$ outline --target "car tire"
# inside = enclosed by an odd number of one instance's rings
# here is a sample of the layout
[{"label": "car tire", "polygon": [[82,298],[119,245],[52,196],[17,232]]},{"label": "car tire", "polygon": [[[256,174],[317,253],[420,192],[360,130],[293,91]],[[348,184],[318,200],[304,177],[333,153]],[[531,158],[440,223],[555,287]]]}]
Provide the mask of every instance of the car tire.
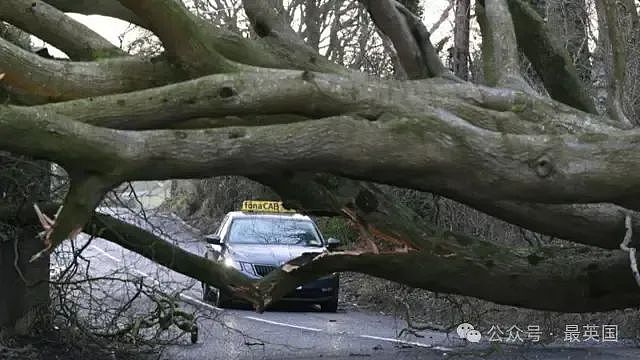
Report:
[{"label": "car tire", "polygon": [[227,294],[223,291],[221,290],[217,290],[215,296],[215,305],[218,307],[222,308],[226,308],[231,307],[232,303],[232,297]]},{"label": "car tire", "polygon": [[338,304],[338,292],[336,291],[335,295],[329,300],[321,304],[320,303],[321,310],[322,312],[326,312],[333,313],[337,312]]}]

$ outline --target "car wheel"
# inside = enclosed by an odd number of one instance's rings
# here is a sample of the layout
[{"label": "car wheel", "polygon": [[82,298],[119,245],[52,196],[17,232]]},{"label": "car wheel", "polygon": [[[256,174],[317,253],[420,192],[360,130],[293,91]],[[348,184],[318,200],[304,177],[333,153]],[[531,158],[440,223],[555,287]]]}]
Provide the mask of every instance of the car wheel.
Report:
[{"label": "car wheel", "polygon": [[322,313],[323,312],[329,312],[333,313],[337,312],[338,304],[338,292],[336,291],[335,295],[329,300],[324,303],[320,305]]},{"label": "car wheel", "polygon": [[232,304],[232,298],[222,290],[218,290],[216,291],[215,304],[216,306],[222,308],[226,308],[231,306]]}]

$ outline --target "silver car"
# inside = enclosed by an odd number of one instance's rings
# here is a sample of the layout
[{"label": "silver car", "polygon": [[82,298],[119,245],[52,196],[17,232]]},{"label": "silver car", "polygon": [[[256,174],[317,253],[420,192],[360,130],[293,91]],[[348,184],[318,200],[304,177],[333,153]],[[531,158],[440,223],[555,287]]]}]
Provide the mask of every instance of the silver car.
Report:
[{"label": "silver car", "polygon": [[[227,213],[216,233],[206,236],[207,244],[206,257],[212,260],[222,262],[227,266],[233,267],[252,278],[260,278],[292,259],[305,254],[326,252],[338,245],[339,241],[332,238],[325,240],[313,220],[306,216],[294,213],[240,211]],[[301,286],[281,300],[288,301],[315,303],[320,305],[322,311],[335,312],[338,304],[339,274],[333,274]],[[234,300],[231,295],[202,283],[203,299],[214,303],[220,307],[230,306]]]}]

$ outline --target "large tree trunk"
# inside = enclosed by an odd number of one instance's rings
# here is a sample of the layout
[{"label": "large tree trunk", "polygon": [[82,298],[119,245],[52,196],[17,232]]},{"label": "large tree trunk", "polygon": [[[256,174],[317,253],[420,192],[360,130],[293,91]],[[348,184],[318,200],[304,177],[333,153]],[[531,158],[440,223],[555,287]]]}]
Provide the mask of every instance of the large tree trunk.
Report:
[{"label": "large tree trunk", "polygon": [[[12,235],[5,241],[0,242],[0,280],[3,290],[0,294],[0,329],[13,334],[27,334],[38,324],[46,318],[49,297],[48,286],[49,263],[48,259],[44,258],[32,264],[28,264],[29,256],[41,250],[43,244],[35,238],[36,228],[18,228],[18,234]],[[19,256],[17,264],[27,284],[19,274],[15,265],[15,249],[16,243]],[[37,286],[33,284],[42,280]]]},{"label": "large tree trunk", "polygon": [[[34,226],[19,225],[12,222],[4,223],[0,222],[0,283],[2,287],[0,294],[0,329],[10,333],[24,334],[28,333],[43,319],[47,312],[49,295],[48,290],[49,262],[47,257],[33,263],[29,263],[29,257],[42,248],[42,243],[37,237],[38,229]],[[34,200],[40,200],[47,194],[49,181],[42,163],[25,162],[24,159],[15,160],[10,157],[0,155],[0,197],[3,203],[10,203],[30,207]]]}]

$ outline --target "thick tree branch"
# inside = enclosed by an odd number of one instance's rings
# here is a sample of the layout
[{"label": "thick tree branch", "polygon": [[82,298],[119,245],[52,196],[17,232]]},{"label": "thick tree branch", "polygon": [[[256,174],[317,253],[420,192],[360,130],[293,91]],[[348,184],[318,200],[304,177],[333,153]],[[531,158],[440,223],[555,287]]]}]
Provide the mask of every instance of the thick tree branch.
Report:
[{"label": "thick tree branch", "polygon": [[46,2],[64,12],[78,13],[86,15],[100,15],[107,16],[123,20],[144,27],[148,26],[146,22],[128,9],[120,4],[117,0],[49,0]]},{"label": "thick tree branch", "polygon": [[[249,280],[239,272],[190,253],[148,232],[105,215],[96,214],[90,224],[84,228],[86,232],[109,240],[178,272],[218,287],[222,287],[254,303],[258,310],[262,310],[299,285],[326,274],[338,271],[356,271],[438,292],[468,295],[504,304],[547,310],[571,312],[590,312],[632,307],[640,303],[640,293],[628,268],[628,257],[622,252],[597,251],[583,248],[574,249],[542,248],[535,252],[531,249],[510,249],[448,232],[425,239],[434,245],[428,250],[379,254],[334,253],[315,257],[302,257],[291,261],[281,269],[256,282]],[[16,212],[0,207],[0,219],[13,218]],[[31,221],[35,221],[33,212],[28,212]]]},{"label": "thick tree branch", "polygon": [[517,41],[536,71],[540,75],[549,94],[552,98],[573,107],[593,114],[597,113],[593,100],[586,90],[584,85],[578,76],[575,66],[567,50],[557,37],[549,28],[547,24],[529,4],[521,0],[507,0],[514,24]]},{"label": "thick tree branch", "polygon": [[[375,121],[344,116],[290,124],[245,128],[230,128],[210,130],[125,132],[96,128],[41,111],[4,107],[0,113],[0,135],[7,139],[1,146],[6,150],[52,160],[71,168],[78,167],[99,171],[106,168],[121,175],[120,180],[186,178],[228,174],[243,175],[276,171],[323,171],[354,178],[369,180],[438,193],[455,198],[470,191],[484,193],[498,200],[520,200],[551,203],[594,202],[615,202],[631,208],[639,208],[633,201],[639,180],[632,170],[640,165],[634,151],[640,132],[632,130],[613,135],[513,135],[494,132],[475,127],[450,113],[433,110],[411,116],[392,116]],[[25,131],[33,138],[39,137],[39,144],[25,144],[20,140]],[[260,151],[265,146],[269,146],[270,152]],[[87,153],[86,148],[95,148],[95,152]],[[351,145],[354,141],[359,144],[357,149]],[[103,163],[114,163],[112,168]]]},{"label": "thick tree branch", "polygon": [[[345,117],[293,124],[255,128],[191,131],[187,132],[157,131],[132,134],[97,129],[66,121],[53,121],[57,115],[38,107],[37,114],[50,116],[48,127],[60,127],[59,138],[69,136],[71,144],[88,142],[87,147],[107,140],[125,144],[130,151],[126,158],[104,160],[117,162],[127,159],[125,172],[134,177],[158,175],[162,178],[172,177],[170,167],[157,165],[160,160],[175,164],[174,176],[186,176],[216,174],[216,169],[231,174],[237,169],[228,162],[237,156],[256,165],[263,164],[273,171],[286,165],[303,171],[315,166],[320,170],[357,178],[364,178],[451,195],[467,193],[469,184],[474,184],[476,191],[485,191],[498,199],[527,200],[552,203],[613,201],[622,204],[634,193],[634,178],[623,174],[636,166],[633,148],[637,133],[633,131],[614,133],[610,135],[511,135],[487,130],[472,125],[450,112],[425,107],[424,100],[429,88],[396,86],[394,82],[380,83],[387,96],[382,98],[375,87],[354,85],[350,88],[332,85],[332,81],[340,82],[340,78],[302,73],[298,82],[303,87],[311,83],[321,89],[320,93],[336,102],[333,109],[339,109],[345,94],[365,108],[372,104],[382,109],[393,110],[393,104],[399,105],[400,114],[384,113],[368,121]],[[228,84],[214,88],[212,96],[232,104],[243,104],[236,89]],[[29,146],[9,140],[5,147],[9,150],[18,149],[51,157],[40,151],[48,145]],[[262,141],[276,144],[268,158],[252,153],[252,148]],[[17,108],[7,108],[7,114],[17,111],[23,119],[37,113]],[[504,99],[485,98],[482,100],[498,109]],[[362,139],[362,152],[349,147],[351,142]],[[379,150],[388,155],[375,160],[362,154],[374,154]],[[5,129],[9,139],[14,122],[7,118]],[[321,133],[329,140],[319,144],[312,138]],[[499,191],[492,183],[493,176],[502,177]],[[78,158],[65,153],[58,144],[58,154],[67,158]],[[427,154],[407,162],[407,154]],[[39,119],[32,119],[22,125],[37,124]],[[442,136],[451,136],[452,140],[441,142]],[[535,106],[532,114],[541,115]],[[450,87],[459,91],[465,86]],[[606,188],[593,191],[597,185]],[[190,159],[188,153],[199,154]],[[82,107],[75,110],[82,116]],[[220,77],[207,78],[213,82]],[[561,112],[554,117],[565,117]],[[152,90],[140,94],[153,94]],[[625,151],[631,155],[620,156]],[[511,119],[520,119],[512,114]]]},{"label": "thick tree branch", "polygon": [[619,121],[623,124],[628,125],[632,124],[625,114],[623,107],[625,79],[627,68],[627,49],[626,51],[627,44],[624,39],[624,35],[622,29],[620,29],[620,21],[617,1],[609,0],[597,0],[601,1],[601,5],[605,12],[607,29],[609,42],[612,53],[612,64],[613,68],[608,79],[607,111],[609,116]]},{"label": "thick tree branch", "polygon": [[530,94],[535,94],[534,90],[527,84],[521,74],[518,53],[518,47],[513,22],[507,6],[506,0],[485,0],[482,5],[479,1],[476,7],[478,19],[483,36],[482,50],[484,69],[484,75],[489,85],[520,90]]},{"label": "thick tree branch", "polygon": [[84,231],[90,234],[104,238],[121,246],[126,249],[137,253],[159,264],[178,272],[216,287],[224,289],[232,293],[237,292],[239,296],[243,296],[248,300],[255,302],[261,302],[256,291],[238,291],[239,290],[252,290],[252,281],[247,276],[236,270],[228,267],[218,262],[214,262],[203,257],[193,254],[166,240],[162,239],[147,231],[109,216],[96,213]]},{"label": "thick tree branch", "polygon": [[[202,281],[216,287],[232,292],[236,289],[246,289],[253,285],[251,280],[245,275],[233,268],[228,267],[218,262],[214,262],[203,257],[192,253],[167,240],[163,239],[148,231],[108,215],[96,212],[91,215],[82,231],[90,235],[103,238],[141,255],[159,264],[185,275]],[[28,208],[16,208],[12,206],[0,206],[0,221],[6,221],[15,223],[32,225],[38,222],[33,211]],[[52,213],[58,208],[59,204],[47,204],[42,207],[43,212]],[[243,294],[252,296],[248,300],[260,302],[257,296],[257,292]]]},{"label": "thick tree branch", "polygon": [[424,62],[432,74],[436,77],[441,77],[456,81],[461,81],[447,68],[443,64],[438,54],[438,49],[432,44],[430,39],[432,31],[428,31],[421,19],[400,3],[396,1],[396,7],[405,17],[407,23],[410,27],[413,38],[420,50]]},{"label": "thick tree branch", "polygon": [[[298,72],[283,72],[260,81],[260,73],[234,76],[235,81],[229,89],[235,89],[237,98],[233,101],[218,97],[220,90],[232,84],[228,75],[217,75],[208,79],[195,80],[195,88],[189,83],[179,84],[163,89],[153,89],[140,94],[128,94],[43,106],[50,111],[69,116],[95,125],[123,129],[151,129],[164,127],[187,128],[225,127],[237,125],[256,126],[276,123],[304,121],[309,118],[297,115],[277,115],[284,111],[313,114],[319,109],[326,113],[348,111],[375,114],[378,110],[370,107],[378,97],[400,106],[406,105],[400,99],[412,98],[428,99],[450,111],[471,116],[477,123],[491,129],[523,134],[545,131],[552,134],[594,132],[610,132],[616,129],[598,124],[593,119],[577,116],[556,107],[543,111],[540,103],[523,103],[519,95],[509,96],[504,91],[482,88],[474,92],[461,85],[439,88],[423,95],[391,95],[392,91],[380,83],[379,93],[372,92],[373,88],[367,86],[369,98],[354,97],[356,86],[337,77],[325,76],[319,86],[296,81],[301,77]],[[457,194],[456,199],[490,214],[538,232],[581,243],[612,249],[616,248],[620,232],[622,208],[611,205],[588,205],[582,206],[517,203],[496,201],[480,194]],[[500,111],[516,108],[535,109],[528,117],[534,125],[540,123],[540,127],[507,118],[496,122],[497,113],[484,114],[477,108],[463,105],[470,100],[481,106]],[[322,84],[332,84],[348,92],[340,98],[352,98],[353,102],[338,103],[334,98],[319,95],[333,87]],[[213,116],[233,113],[241,115],[214,119],[199,118],[183,121],[194,116]],[[272,118],[242,115],[259,111],[275,113]],[[548,122],[550,118],[557,115],[560,122]],[[283,101],[299,97],[299,101]],[[381,110],[390,105],[381,104]],[[439,100],[440,96],[451,101]]]},{"label": "thick tree branch", "polygon": [[[467,84],[443,84],[435,79],[416,82],[370,81],[352,77],[273,70],[275,71],[210,76],[186,82],[139,92],[48,105],[38,108],[96,125],[124,129],[171,128],[180,127],[180,123],[194,117],[216,117],[229,115],[288,114],[296,113],[309,118],[350,113],[373,119],[380,117],[385,113],[410,114],[421,113],[425,108],[436,107],[463,117],[476,126],[490,130],[521,134],[553,134],[595,132],[616,132],[618,123],[613,121],[610,125],[603,119],[588,115],[571,108],[539,98],[523,96],[520,92],[472,86]],[[235,125],[231,121],[227,126]]]},{"label": "thick tree branch", "polygon": [[102,173],[106,175],[104,169],[111,173],[119,167],[119,163],[127,157],[128,147],[123,147],[121,141],[126,141],[125,138],[134,139],[137,133],[125,133],[107,129],[99,129],[94,133],[87,125],[64,118],[61,119],[36,109],[0,105],[0,136],[3,140],[0,147],[11,148],[11,152],[39,158],[56,158],[55,162],[68,169],[83,170],[88,173],[98,174]]},{"label": "thick tree branch", "polygon": [[71,60],[91,60],[124,55],[124,52],[104,38],[84,25],[74,20],[59,10],[42,1],[20,0],[5,0],[0,3],[0,18],[23,30],[36,36],[66,53]]},{"label": "thick tree branch", "polygon": [[[341,209],[348,206],[356,210],[358,194],[366,194],[375,199],[368,202],[377,206],[376,211],[355,211],[364,223],[384,229],[392,238],[405,239],[413,248],[424,249],[430,247],[419,240],[426,234],[431,236],[440,232],[436,228],[425,224],[422,231],[410,230],[415,226],[418,216],[405,207],[390,201],[369,184],[332,176],[322,175],[297,174],[289,177],[256,177],[257,180],[269,186],[287,201],[289,208],[303,209],[313,214],[334,216],[343,215]],[[625,234],[625,209],[610,204],[556,205],[499,201],[472,195],[465,195],[456,199],[484,212],[514,224],[548,235],[579,243],[613,250],[619,247],[619,238]],[[640,244],[638,234],[640,215],[632,215],[635,233],[632,240],[633,244]],[[361,195],[359,199],[367,199]]]},{"label": "thick tree branch", "polygon": [[45,235],[44,239],[45,247],[42,251],[34,255],[30,260],[33,261],[41,257],[50,253],[66,239],[74,240],[75,236],[80,233],[93,214],[94,210],[102,199],[105,193],[119,183],[110,181],[109,177],[83,174],[74,174],[71,178],[71,182],[70,187],[65,199],[61,210],[49,227],[45,227]]},{"label": "thick tree branch", "polygon": [[[176,0],[120,0],[121,3],[146,20],[150,29],[159,37],[173,61],[186,69],[189,74],[196,76],[214,73],[232,72],[248,68],[241,64],[277,68],[287,67],[339,73],[347,73],[344,68],[329,62],[299,40],[295,34],[278,38],[276,42],[269,41],[264,44],[249,41],[198,18]],[[277,14],[266,12],[269,8],[260,2],[253,5],[261,11],[252,14],[259,17],[262,25],[273,25],[280,20],[268,16]],[[167,27],[166,23],[174,23],[173,27]],[[280,30],[284,29],[285,24],[281,23]]]},{"label": "thick tree branch", "polygon": [[[410,279],[411,285],[448,293],[466,294],[473,290],[475,296],[504,304],[558,311],[599,311],[621,296],[625,307],[640,300],[640,292],[633,289],[631,277],[618,253],[591,250],[584,248],[570,250],[554,248],[532,249],[509,249],[457,233],[440,231],[409,209],[393,201],[370,184],[324,175],[297,174],[292,176],[263,176],[256,179],[269,185],[283,197],[288,206],[323,215],[340,215],[346,207],[356,214],[361,224],[383,239],[408,245],[417,250],[404,254],[330,254],[316,258],[296,259],[280,271],[270,275],[258,284],[261,289],[276,299],[306,281],[333,271],[357,271],[400,282]],[[599,272],[604,269],[612,278],[616,285],[606,283],[606,275]],[[570,294],[575,291],[581,299],[577,305],[571,299]],[[547,290],[552,291],[552,299],[541,300],[539,293],[548,296]],[[559,282],[536,279],[537,275],[541,277],[550,276]],[[620,290],[620,284],[624,284],[623,294],[613,294]],[[456,279],[453,283],[448,280],[452,273]],[[568,279],[576,276],[582,280]],[[503,278],[493,277],[501,273]],[[477,273],[481,278],[476,282]],[[471,279],[467,274],[475,274]],[[624,224],[620,230],[625,231]]]},{"label": "thick tree branch", "polygon": [[[240,35],[221,28],[215,28],[214,25],[201,19],[195,18],[198,23],[196,27],[202,32],[202,41],[211,44],[215,50],[231,61],[239,63],[261,67],[299,69],[323,72],[344,73],[348,72],[345,68],[317,56],[310,57],[306,52],[295,51],[267,42],[254,41],[244,38]],[[50,4],[65,12],[74,12],[84,14],[95,14],[115,17],[149,29],[151,25],[144,19],[135,14],[116,0],[97,0],[93,1],[83,0],[48,0]],[[195,59],[184,59],[188,65]],[[213,73],[206,69],[205,73]],[[186,15],[187,18],[193,15]]]},{"label": "thick tree branch", "polygon": [[276,299],[297,286],[320,276],[339,271],[355,271],[442,293],[464,294],[502,304],[535,309],[568,312],[596,312],[637,306],[640,301],[640,293],[629,271],[627,256],[620,252],[608,252],[561,248],[547,250],[548,257],[538,263],[535,255],[511,257],[496,248],[487,248],[474,254],[461,248],[459,252],[427,252],[393,253],[376,255],[370,254],[337,253],[292,261],[280,271],[271,272],[259,285],[262,291]]},{"label": "thick tree branch", "polygon": [[[633,289],[633,280],[620,253],[590,250],[586,248],[571,249],[545,248],[538,250],[505,248],[454,232],[441,232],[410,210],[390,200],[371,185],[329,176],[296,174],[282,177],[257,177],[260,181],[266,183],[282,196],[288,205],[324,215],[341,213],[345,207],[353,210],[364,225],[385,239],[395,239],[422,250],[405,254],[332,254],[293,261],[280,272],[270,275],[258,286],[276,298],[308,280],[332,271],[358,271],[401,282],[411,279],[413,286],[449,293],[467,294],[471,290],[475,296],[505,304],[557,311],[583,312],[609,306],[620,295],[625,307],[639,301],[640,291]],[[575,291],[580,298],[578,305],[573,302],[570,294]],[[541,277],[551,276],[558,282],[536,279],[537,275]],[[607,273],[616,284],[606,284]],[[626,231],[623,221],[619,229],[622,234]],[[623,287],[625,294],[613,295]],[[553,298],[541,299],[539,293]],[[452,272],[456,280],[449,282]],[[501,273],[503,278],[493,277]]]},{"label": "thick tree branch", "polygon": [[44,103],[130,91],[162,85],[184,79],[183,75],[164,61],[155,61],[134,57],[107,59],[97,62],[72,62],[46,59],[22,49],[5,40],[0,38],[0,71],[4,76],[0,83],[17,98],[27,103]]},{"label": "thick tree branch", "polygon": [[[314,76],[298,71],[274,71],[270,72],[244,73],[229,75],[221,74],[139,92],[46,105],[38,108],[70,117],[75,120],[103,127],[123,129],[152,129],[180,127],[180,123],[194,118],[207,117],[272,115],[283,114],[297,114],[299,120],[351,112],[369,116],[374,116],[383,110],[385,105],[392,105],[384,100],[377,106],[376,95],[382,95],[385,90],[383,84],[375,93],[367,95],[366,88],[352,84],[345,78],[332,75],[319,75],[314,82],[304,80],[304,76]],[[225,126],[237,124],[232,121]]]},{"label": "thick tree branch", "polygon": [[432,249],[434,245],[430,236],[441,234],[435,227],[426,222],[410,209],[394,201],[386,195],[374,184],[322,174],[297,173],[293,175],[259,175],[254,179],[272,188],[284,201],[287,207],[301,210],[306,213],[325,216],[345,216],[362,227],[369,233],[390,245],[401,248],[414,249]]},{"label": "thick tree branch", "polygon": [[191,13],[179,0],[119,0],[120,3],[145,20],[151,31],[161,39],[169,57],[174,63],[179,64],[190,74],[194,76],[216,73],[232,72],[240,69],[239,65],[227,59],[215,48],[211,33],[213,29],[211,25]]},{"label": "thick tree branch", "polygon": [[[497,218],[539,233],[577,243],[607,249],[616,249],[619,244],[619,239],[624,233],[623,229],[624,217],[628,210],[620,206],[609,204],[545,204],[525,202],[497,201],[478,194],[463,194],[454,199]],[[635,231],[640,230],[640,217],[637,213],[633,215]],[[635,232],[633,243],[640,244],[640,236]]]},{"label": "thick tree branch", "polygon": [[302,39],[291,27],[281,0],[242,0],[244,10],[251,23],[254,30],[258,36],[262,38],[269,37],[279,39],[284,43],[300,48],[306,48],[311,53],[317,53],[314,49],[307,45]]},{"label": "thick tree branch", "polygon": [[[203,115],[265,111],[279,112],[283,110],[313,113],[314,107],[326,111],[342,111],[346,108],[357,112],[357,106],[362,106],[363,114],[372,110],[365,110],[378,99],[382,99],[382,110],[393,104],[404,107],[403,99],[427,99],[433,101],[432,105],[437,105],[479,121],[478,123],[493,129],[526,134],[531,130],[527,123],[506,118],[498,122],[493,117],[502,112],[485,114],[481,108],[465,105],[467,101],[495,110],[502,111],[519,108],[520,113],[534,123],[540,122],[547,129],[556,129],[553,133],[595,131],[613,131],[584,117],[572,115],[569,111],[555,106],[543,111],[540,100],[525,101],[515,93],[511,96],[503,91],[480,88],[472,91],[463,85],[443,86],[421,93],[404,84],[403,91],[394,95],[385,83],[378,83],[380,93],[372,92],[376,87],[367,86],[363,92],[358,91],[358,86],[336,77],[316,75],[315,86],[301,81],[296,86],[296,80],[301,78],[299,72],[283,72],[279,77],[283,84],[278,84],[275,77],[265,77],[265,82],[260,82],[257,74],[234,77],[236,81],[232,83],[227,75],[219,75],[206,79],[195,80],[198,85],[189,90],[188,83],[175,85],[164,89],[154,89],[137,94],[129,94],[44,106],[59,114],[75,115],[79,119],[88,121],[102,111],[95,124],[131,129],[152,128],[162,124],[154,123],[155,114],[167,114],[167,119]],[[615,207],[592,213],[566,206],[549,209],[547,205],[503,204],[482,196],[477,198],[457,194],[454,198],[500,217],[514,219],[522,225],[563,238],[610,248],[617,246],[609,240],[610,234],[615,233],[620,220]],[[291,94],[300,94],[300,102],[282,102],[281,92],[275,91],[276,87],[283,89],[291,88]],[[315,91],[326,94],[334,87],[342,89],[346,94],[325,97],[319,96]],[[236,92],[234,100],[218,97],[223,88],[230,94]],[[354,101],[341,104],[333,98],[350,98]],[[563,122],[544,123],[554,115]],[[563,227],[564,222],[581,226]],[[135,104],[136,111],[129,110],[130,104]],[[226,125],[233,124],[234,119],[227,119]],[[163,101],[173,95],[174,100],[167,102]],[[416,91],[412,95],[406,94],[408,90]],[[225,121],[221,119],[219,125],[225,125]],[[295,104],[302,104],[296,111]],[[369,97],[358,97],[364,93]],[[259,98],[264,102],[254,102]]]},{"label": "thick tree branch", "polygon": [[394,0],[385,0],[379,1],[367,0],[361,2],[365,5],[371,17],[376,25],[393,43],[403,68],[410,79],[419,79],[440,76],[455,79],[449,70],[445,68],[430,40],[430,35],[423,23],[401,4]]},{"label": "thick tree branch", "polygon": [[[175,120],[192,116],[251,113],[260,111],[277,113],[284,110],[313,114],[316,108],[326,112],[333,111],[337,113],[344,110],[357,111],[373,114],[371,106],[381,99],[380,109],[390,109],[390,103],[406,109],[415,106],[402,102],[412,98],[437,106],[471,117],[480,125],[496,130],[527,134],[545,129],[554,133],[611,132],[615,129],[595,123],[596,119],[589,119],[556,106],[543,110],[543,102],[534,98],[530,103],[516,93],[510,95],[502,90],[479,88],[472,91],[464,85],[441,86],[422,93],[406,84],[396,96],[386,83],[378,83],[379,89],[370,85],[358,92],[358,86],[334,76],[316,75],[315,85],[295,81],[301,77],[298,72],[284,72],[276,77],[272,76],[261,81],[258,73],[232,77],[236,80],[232,84],[228,75],[219,75],[206,79],[196,80],[197,85],[189,90],[189,83],[175,85],[164,89],[154,89],[138,94],[128,94],[45,106],[56,113],[76,116],[79,120],[90,121],[95,117],[93,124],[128,129],[155,128],[172,124],[180,126]],[[616,207],[600,205],[587,211],[581,207],[516,204],[497,202],[484,196],[457,194],[454,198],[489,213],[518,223],[531,229],[570,240],[614,249],[616,244],[611,241],[611,234],[617,234],[620,218]],[[508,116],[501,121],[498,115],[515,108],[521,109],[519,113],[533,124],[540,123],[541,128],[529,126],[527,122],[515,121]],[[238,118],[213,120],[217,127],[237,124]],[[283,102],[285,91],[290,88],[293,98],[301,97],[301,101]],[[231,94],[237,92],[235,100],[220,98],[219,93],[224,89]],[[328,93],[335,87],[347,92],[326,97],[318,95]],[[353,99],[353,102],[339,103],[338,98]],[[469,100],[485,109],[465,105]],[[293,121],[303,121],[304,117],[292,117]],[[130,110],[131,104],[135,104],[136,110]],[[548,120],[555,116],[558,122]],[[486,112],[486,108],[499,112]],[[355,94],[367,94],[367,98]],[[563,226],[574,223],[578,226]]]},{"label": "thick tree branch", "polygon": [[318,53],[317,50],[305,43],[302,38],[291,27],[287,19],[287,15],[282,5],[282,0],[243,0],[243,6],[245,11],[254,31],[259,37],[261,42],[267,45],[270,53],[278,57],[280,63],[285,62],[285,63],[294,64],[293,68],[340,74],[347,74],[348,70],[341,66],[329,61]]},{"label": "thick tree branch", "polygon": [[[472,191],[488,194],[496,199],[523,200],[554,203],[589,202],[614,202],[633,208],[639,208],[633,201],[639,180],[628,170],[638,168],[638,158],[633,155],[640,133],[633,131],[610,136],[603,135],[553,136],[506,135],[477,128],[450,114],[435,111],[418,117],[402,117],[374,122],[363,119],[344,117],[330,118],[308,122],[252,128],[236,128],[185,132],[181,135],[168,131],[154,131],[139,135],[135,155],[128,157],[126,173],[147,178],[191,177],[195,175],[222,174],[250,175],[259,168],[262,172],[290,170],[305,171],[323,171],[354,178],[365,179],[449,195],[463,194]],[[269,153],[259,154],[263,146],[269,146]],[[359,144],[357,149],[350,145],[355,142]],[[448,142],[441,142],[444,135]],[[494,186],[498,180],[501,187]],[[407,154],[421,154],[414,157]]]}]

